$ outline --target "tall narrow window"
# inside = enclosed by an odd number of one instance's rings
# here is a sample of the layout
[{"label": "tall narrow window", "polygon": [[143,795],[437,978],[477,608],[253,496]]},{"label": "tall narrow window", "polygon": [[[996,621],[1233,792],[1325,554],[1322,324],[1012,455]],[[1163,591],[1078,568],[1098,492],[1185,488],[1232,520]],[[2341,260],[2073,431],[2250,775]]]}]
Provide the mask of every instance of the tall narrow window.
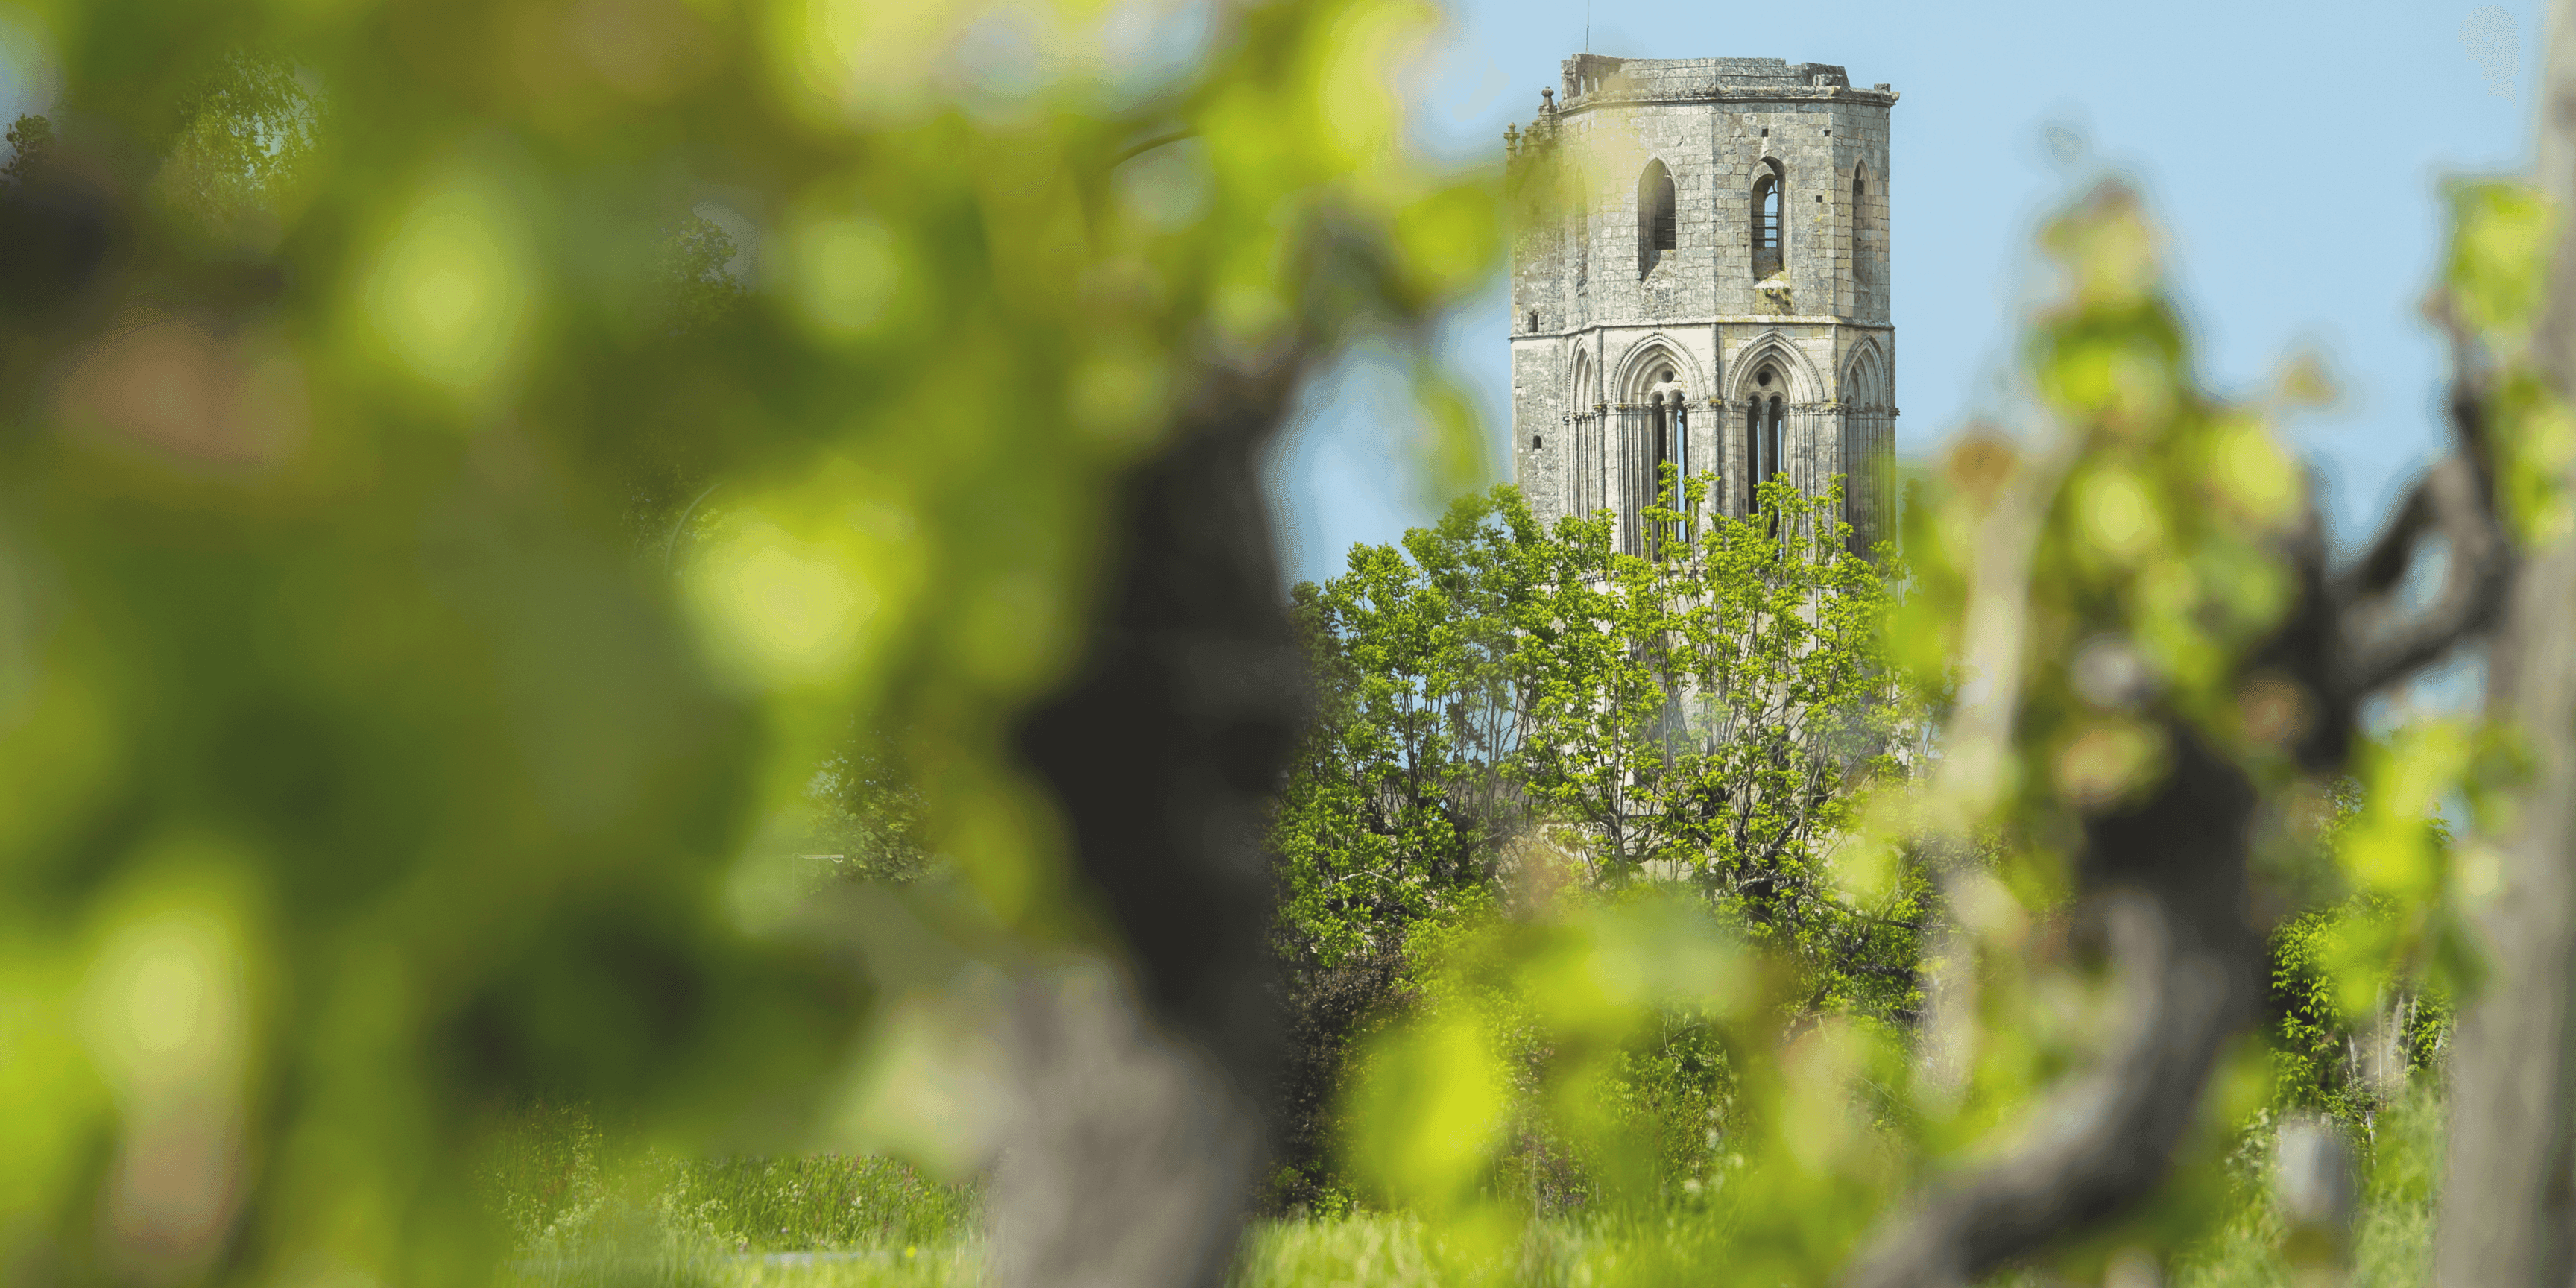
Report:
[{"label": "tall narrow window", "polygon": [[1663,253],[1677,249],[1676,193],[1670,173],[1660,160],[1649,163],[1639,181],[1637,206],[1639,221],[1640,276],[1649,272],[1657,265]]},{"label": "tall narrow window", "polygon": [[1661,479],[1664,465],[1672,459],[1673,413],[1678,405],[1678,397],[1668,401],[1662,393],[1653,396],[1653,423],[1649,447],[1649,475],[1647,489],[1650,497],[1660,499]]},{"label": "tall narrow window", "polygon": [[1678,464],[1683,399],[1681,390],[1673,386],[1675,373],[1668,368],[1659,373],[1658,382],[1661,387],[1652,399],[1655,407],[1653,432],[1650,447],[1650,474],[1646,488],[1651,499],[1661,502],[1663,467],[1668,464]]},{"label": "tall narrow window", "polygon": [[1744,495],[1741,499],[1741,512],[1747,519],[1762,506],[1762,436],[1762,399],[1752,399],[1752,403],[1744,407]]},{"label": "tall narrow window", "polygon": [[1868,248],[1867,188],[1864,174],[1856,167],[1852,181],[1850,210],[1852,274],[1855,282],[1865,283],[1871,280],[1871,260]]},{"label": "tall narrow window", "polygon": [[1637,512],[1637,520],[1632,526],[1632,552],[1648,557],[1655,557],[1659,543],[1654,526],[1644,521],[1644,510],[1659,503],[1662,466],[1669,457],[1672,408],[1661,391],[1650,394],[1647,427],[1639,464],[1643,467],[1637,480],[1633,503]]},{"label": "tall narrow window", "polygon": [[[1685,489],[1689,471],[1687,404],[1682,391],[1675,387],[1669,394],[1661,439],[1658,445],[1658,498],[1660,503],[1675,511],[1688,511]],[[1659,529],[1658,540],[1671,539],[1687,543],[1690,538],[1690,522],[1686,518]],[[1664,493],[1661,481],[1665,464],[1673,468],[1672,492]]]},{"label": "tall narrow window", "polygon": [[1763,476],[1766,481],[1786,476],[1784,420],[1784,400],[1776,395],[1767,400],[1768,422],[1766,437],[1766,471]]},{"label": "tall narrow window", "polygon": [[[1766,480],[1787,478],[1787,469],[1785,460],[1784,405],[1781,397],[1775,396],[1767,401],[1769,423],[1766,438],[1768,472],[1764,476]],[[1775,513],[1769,526],[1769,535],[1776,537],[1780,535],[1780,516]]]},{"label": "tall narrow window", "polygon": [[1753,271],[1757,280],[1779,271],[1783,264],[1784,222],[1783,177],[1772,163],[1766,161],[1758,171],[1752,194],[1752,225],[1751,232]]},{"label": "tall narrow window", "polygon": [[1775,371],[1767,368],[1756,374],[1757,392],[1749,402],[1745,436],[1742,501],[1742,513],[1751,517],[1761,506],[1760,485],[1786,473],[1783,386]]}]

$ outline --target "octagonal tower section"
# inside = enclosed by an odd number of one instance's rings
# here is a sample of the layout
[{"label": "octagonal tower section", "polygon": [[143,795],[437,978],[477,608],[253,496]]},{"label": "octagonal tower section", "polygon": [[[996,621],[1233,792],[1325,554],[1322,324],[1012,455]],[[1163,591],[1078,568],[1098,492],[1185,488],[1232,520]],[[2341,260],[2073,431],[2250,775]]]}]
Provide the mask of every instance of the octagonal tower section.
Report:
[{"label": "octagonal tower section", "polygon": [[1758,482],[1780,476],[1813,495],[1840,477],[1857,548],[1894,536],[1889,113],[1899,95],[1885,84],[1856,90],[1841,67],[1770,59],[1624,59],[1584,55],[1568,59],[1528,128],[1507,130],[1507,183],[1513,207],[1512,329],[1515,478],[1542,519],[1615,511],[1620,548],[1641,553],[1654,536],[1638,519],[1666,465],[1707,480],[1726,513],[1747,513]]}]

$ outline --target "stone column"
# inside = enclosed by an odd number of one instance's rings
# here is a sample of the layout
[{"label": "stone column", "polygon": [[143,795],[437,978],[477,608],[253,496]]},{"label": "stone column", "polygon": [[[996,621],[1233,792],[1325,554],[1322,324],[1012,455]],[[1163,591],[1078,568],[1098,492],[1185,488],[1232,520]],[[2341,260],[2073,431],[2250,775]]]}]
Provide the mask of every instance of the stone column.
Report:
[{"label": "stone column", "polygon": [[1728,505],[1726,482],[1734,476],[1729,470],[1726,453],[1726,429],[1730,419],[1729,405],[1722,398],[1710,397],[1694,410],[1693,423],[1694,446],[1693,464],[1700,476],[1708,479],[1707,511],[1712,515],[1726,513]]},{"label": "stone column", "polygon": [[1592,455],[1592,463],[1584,474],[1584,518],[1590,518],[1610,506],[1610,403],[1596,402],[1592,406],[1592,420],[1584,431],[1584,446]]},{"label": "stone column", "polygon": [[1817,491],[1821,492],[1828,481],[1836,474],[1843,475],[1844,499],[1840,513],[1848,513],[1849,499],[1861,482],[1852,464],[1856,457],[1852,449],[1851,434],[1853,430],[1850,407],[1838,399],[1826,403],[1818,410],[1820,470],[1816,482]]},{"label": "stone column", "polygon": [[1595,449],[1595,415],[1588,409],[1579,409],[1573,415],[1570,427],[1568,495],[1568,514],[1577,518],[1587,516],[1591,509],[1590,477]]}]

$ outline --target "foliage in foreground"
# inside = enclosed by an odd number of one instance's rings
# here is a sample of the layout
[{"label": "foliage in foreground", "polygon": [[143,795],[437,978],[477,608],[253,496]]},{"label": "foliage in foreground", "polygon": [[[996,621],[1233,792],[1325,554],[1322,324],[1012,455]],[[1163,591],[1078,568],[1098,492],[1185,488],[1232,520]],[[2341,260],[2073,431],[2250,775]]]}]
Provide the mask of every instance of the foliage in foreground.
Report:
[{"label": "foliage in foreground", "polygon": [[[228,6],[112,0],[13,25],[13,61],[60,88],[0,183],[0,810],[0,1278],[75,1281],[465,1283],[500,1250],[469,1183],[486,1105],[543,1088],[681,1147],[768,1152],[822,1144],[884,992],[943,987],[950,963],[1118,952],[1069,881],[1053,812],[1011,749],[1014,723],[1079,662],[1125,478],[1162,449],[1208,383],[1262,373],[1276,403],[1358,331],[1404,346],[1482,279],[1500,244],[1486,181],[1424,166],[1384,85],[1433,16],[1422,8],[1325,0],[1212,8],[1187,58],[1134,56],[1157,11],[1131,32],[1085,2],[1011,6],[1004,26],[1055,61],[1004,87],[963,54],[990,6],[974,3],[573,6],[493,3]],[[863,864],[921,849],[954,864],[955,951],[855,959],[850,935],[779,924],[763,866],[810,829],[813,777],[855,729],[897,730],[917,799],[814,840]],[[740,232],[737,265],[702,221],[719,208]],[[1443,366],[1426,358],[1421,385],[1445,408]]]},{"label": "foliage in foreground", "polygon": [[[1503,1257],[1550,1191],[1537,1169],[1582,1176],[1601,1213],[1724,1213],[1729,1279],[1810,1283],[1849,1263],[1894,1200],[2056,1120],[2044,1102],[2114,1073],[2141,976],[2110,964],[2139,950],[2130,873],[2092,868],[2100,830],[2163,791],[2192,755],[2277,803],[2254,827],[2248,898],[2274,915],[2275,1042],[2228,1047],[2139,1200],[2033,1259],[2032,1272],[2095,1276],[2126,1246],[2170,1278],[2215,1238],[2337,1262],[2352,1252],[2239,1219],[2246,1144],[2281,1106],[2329,1110],[2367,1162],[2440,1036],[2439,997],[2460,975],[2437,802],[2481,764],[2481,742],[2457,725],[2425,720],[2353,750],[2350,782],[2318,780],[2302,759],[2317,711],[2259,662],[2300,595],[2283,570],[2302,501],[2297,474],[2259,408],[2226,404],[2199,388],[2185,334],[2162,290],[2153,234],[2131,193],[2110,185],[2088,194],[2047,230],[2067,291],[2033,328],[2031,384],[2059,427],[2037,444],[1969,436],[1908,516],[1913,580],[1884,637],[1890,661],[1952,704],[1948,729],[1913,791],[1880,793],[1851,822],[1868,843],[1824,855],[1826,871],[1879,850],[1927,856],[1948,917],[1905,948],[1925,983],[1922,1009],[1898,1023],[1813,1006],[1806,960],[1746,921],[1628,899],[1574,899],[1517,908],[1442,950],[1445,981],[1366,1039],[1347,1093],[1346,1158],[1364,1188],[1484,1257]],[[1661,1170],[1656,1133],[1640,1133],[1625,1062],[1690,1026],[1718,1069],[1701,1156],[1725,1166]],[[2349,1056],[2374,1035],[2396,1055],[2363,1072]],[[1608,688],[1566,705],[1585,713],[1623,710]],[[1547,1158],[1532,1157],[1532,1112],[1547,1117]],[[2219,1257],[2259,1283],[2277,1270]]]},{"label": "foliage in foreground", "polygon": [[[2388,945],[2411,911],[2385,890],[2363,889],[2285,917],[2271,934],[2270,1008],[2277,1016],[2266,1033],[2274,1049],[2277,1103],[2283,1107],[2324,1113],[2366,1145],[2376,1139],[2378,1117],[2400,1097],[2414,1074],[2439,1071],[2454,1019],[2450,987],[2419,966],[2390,959]],[[2367,841],[2353,834],[2356,823],[2369,823],[2357,783],[2336,784],[2329,797],[2330,815],[2321,828],[2317,849],[2331,863],[2354,858],[2342,850]],[[2439,850],[2449,851],[2448,826],[2436,817],[2428,822]]]},{"label": "foliage in foreground", "polygon": [[[500,1250],[469,1183],[493,1099],[543,1085],[702,1149],[814,1140],[881,986],[938,994],[937,967],[791,934],[751,872],[853,725],[902,734],[917,802],[852,824],[878,842],[920,826],[972,891],[946,961],[1012,971],[1044,953],[1114,954],[1061,862],[1056,823],[1009,750],[1018,718],[1076,664],[1122,486],[1200,396],[1256,371],[1279,392],[1361,330],[1425,344],[1429,318],[1479,285],[1499,242],[1489,185],[1425,171],[1386,86],[1427,15],[1399,4],[1220,5],[1197,62],[1135,73],[1081,4],[1016,7],[1032,48],[1093,51],[1020,78],[970,58],[974,4],[663,6],[615,39],[549,5],[199,6],[124,0],[54,9],[32,41],[65,90],[45,129],[21,121],[0,207],[0,773],[0,1273],[69,1281],[466,1283]],[[2022,446],[1974,435],[1945,462],[1907,550],[1919,577],[1893,650],[1929,690],[1964,656],[2018,701],[1996,726],[1955,728],[1932,818],[1855,821],[1872,835],[1999,836],[2003,862],[1957,882],[1958,938],[1926,953],[1930,1053],[1868,1018],[1815,1013],[1813,980],[1849,941],[1765,934],[1765,903],[1813,888],[1811,816],[1639,759],[1653,668],[1586,635],[1513,703],[1559,723],[1515,788],[1579,833],[1562,847],[1612,896],[1664,864],[1709,881],[1697,903],[1609,897],[1500,926],[1450,955],[1458,997],[1376,1037],[1349,1119],[1354,1165],[1456,1256],[1499,1265],[1533,1228],[1496,1169],[1566,1160],[1726,1204],[1726,1271],[1752,1282],[1813,1281],[1845,1263],[1869,1222],[2099,1060],[2116,1006],[2093,925],[2062,917],[2080,827],[2159,782],[2188,731],[2300,811],[2281,749],[2301,735],[2299,700],[2244,670],[2294,594],[2275,554],[2300,488],[2263,415],[2202,392],[2135,203],[2109,189],[2050,227],[2068,290],[2034,331],[2030,381],[2064,438]],[[2344,925],[2336,1007],[2444,956],[2453,883],[2425,811],[2469,772],[2473,739],[2424,733],[2364,767],[2367,819],[2341,873],[2390,917]],[[1592,1095],[1670,1015],[1692,1016],[1731,1078],[1723,1172],[1659,1172],[1666,1147]],[[2115,1237],[2175,1258],[2223,1221],[2230,1134],[2265,1098],[2252,1060],[2217,1077],[2177,1174]],[[2499,452],[2518,524],[2563,524],[2564,416],[2533,397]],[[722,250],[689,215],[715,199],[758,224],[752,280],[684,327],[659,306]],[[2534,202],[2463,203],[2465,265],[2529,293]],[[702,477],[723,480],[723,514],[639,569],[638,534]],[[1446,882],[1456,817],[1421,813],[1392,872]],[[1653,593],[1560,602],[1547,623],[1675,619]],[[711,1236],[747,1241],[775,1210],[738,1197]],[[1512,1150],[1527,1105],[1549,1112],[1549,1151]],[[1319,913],[1414,906],[1399,886]],[[2087,1274],[2110,1252],[2081,1243],[2048,1254]],[[1603,560],[1613,590],[1667,575]],[[2471,325],[2507,317],[2466,278]]]},{"label": "foliage in foreground", "polygon": [[[1298,588],[1326,711],[1285,796],[1274,841],[1288,902],[1280,937],[1291,972],[1290,1157],[1272,1181],[1273,1205],[1308,1212],[1341,1212],[1370,1195],[1336,1150],[1383,1154],[1352,1099],[1408,1059],[1456,1059],[1473,1047],[1494,1060],[1504,1125],[1490,1138],[1482,1186],[1548,1211],[1686,1208],[1745,1163],[1758,1098],[1744,1099],[1736,1071],[1760,1039],[1724,1031],[1758,1010],[1791,1031],[1829,1020],[1884,1066],[1861,1101],[1873,1136],[1910,1151],[1920,1113],[1896,1091],[1940,1040],[1920,990],[1928,959],[2009,898],[1986,846],[1948,847],[1936,873],[1919,845],[1858,836],[1869,789],[1907,786],[1906,768],[1930,763],[1914,737],[1920,702],[1888,671],[1892,563],[1850,555],[1830,525],[1835,500],[1770,492],[1766,516],[1696,520],[1697,501],[1656,512],[1693,539],[1669,541],[1652,560],[1612,555],[1609,523],[1570,521],[1541,531],[1512,488],[1455,503],[1438,526],[1409,532],[1400,547],[1356,547],[1348,573]],[[2316,835],[2282,847],[2306,857],[2274,866],[2292,911],[2273,933],[2271,1005],[2264,1031],[2280,1110],[2324,1110],[2366,1142],[2377,1116],[2413,1072],[2432,1068],[2447,1026],[2445,992],[2390,951],[2403,921],[2392,896],[2339,875],[2403,834],[2406,801],[2365,808],[2357,779],[2332,784]],[[1654,985],[1601,989],[1626,952],[1645,953]],[[1445,1057],[1389,1035],[1390,1027],[1429,1025],[1454,1049]],[[2067,906],[2031,906],[2043,934],[2079,932]],[[1934,880],[1983,904],[1947,914],[1930,897]],[[1654,910],[1656,896],[1688,892],[1699,908]],[[2402,740],[2372,753],[2383,761],[2407,754]]]}]

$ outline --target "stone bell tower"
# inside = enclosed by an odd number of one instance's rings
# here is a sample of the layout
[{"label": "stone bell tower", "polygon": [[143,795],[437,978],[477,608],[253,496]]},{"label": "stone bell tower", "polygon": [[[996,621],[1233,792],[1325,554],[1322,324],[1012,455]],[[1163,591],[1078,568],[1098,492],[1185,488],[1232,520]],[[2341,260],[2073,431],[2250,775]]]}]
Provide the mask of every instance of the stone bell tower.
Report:
[{"label": "stone bell tower", "polygon": [[1651,500],[1664,462],[1711,481],[1727,513],[1746,513],[1757,482],[1782,475],[1811,495],[1844,478],[1844,514],[1861,549],[1893,536],[1893,332],[1889,320],[1888,119],[1898,95],[1886,85],[1854,90],[1841,67],[1766,59],[1639,60],[1582,55],[1564,61],[1561,91],[1549,90],[1527,132],[1507,131],[1508,185],[1520,217],[1514,245],[1512,337],[1516,479],[1539,517],[1618,511],[1620,548],[1643,549],[1635,513]]}]

